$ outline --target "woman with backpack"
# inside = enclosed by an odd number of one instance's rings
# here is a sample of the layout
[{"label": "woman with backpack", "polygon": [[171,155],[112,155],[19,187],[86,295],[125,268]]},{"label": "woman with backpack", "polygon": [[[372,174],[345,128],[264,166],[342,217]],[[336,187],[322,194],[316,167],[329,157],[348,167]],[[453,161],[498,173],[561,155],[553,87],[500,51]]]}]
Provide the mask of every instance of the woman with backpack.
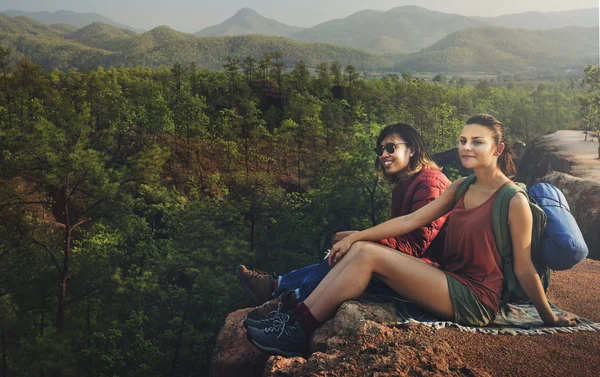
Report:
[{"label": "woman with backpack", "polygon": [[[459,157],[463,166],[475,172],[476,180],[459,200],[455,200],[455,191],[463,179],[457,180],[437,199],[413,213],[393,219],[371,228],[347,236],[332,247],[329,260],[334,267],[307,299],[298,304],[287,316],[280,316],[258,328],[249,327],[247,336],[255,346],[265,351],[285,356],[300,356],[305,354],[310,336],[322,323],[332,317],[341,303],[359,296],[373,277],[377,277],[403,297],[440,318],[472,326],[485,326],[494,319],[499,307],[503,284],[500,257],[496,247],[492,226],[492,210],[495,197],[504,184],[513,184],[510,179],[515,173],[512,149],[505,143],[503,123],[491,116],[483,114],[470,118],[461,132],[458,148]],[[514,272],[519,282],[537,310],[545,324],[555,326],[573,326],[579,320],[573,315],[555,315],[548,304],[542,284],[532,262],[530,253],[532,226],[532,216],[527,198],[523,195],[516,195],[510,199],[508,219],[513,248]],[[433,267],[411,256],[396,252],[372,241],[408,233],[418,227],[450,212],[445,247],[440,262],[440,268]]]}]

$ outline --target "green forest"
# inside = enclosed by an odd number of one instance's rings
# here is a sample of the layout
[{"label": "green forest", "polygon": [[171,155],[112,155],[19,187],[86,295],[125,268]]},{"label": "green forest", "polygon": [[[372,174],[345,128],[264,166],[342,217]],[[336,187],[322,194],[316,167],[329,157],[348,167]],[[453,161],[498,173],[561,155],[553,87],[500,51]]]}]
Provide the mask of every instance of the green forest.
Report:
[{"label": "green forest", "polygon": [[[284,272],[322,259],[333,232],[371,226],[389,218],[390,187],[373,173],[375,137],[384,125],[401,121],[419,128],[434,153],[453,148],[465,120],[474,113],[491,112],[506,123],[511,140],[529,142],[541,134],[568,127],[587,127],[598,123],[598,68],[589,66],[587,81],[501,85],[485,81],[447,80],[441,75],[431,82],[405,74],[368,80],[352,66],[332,61],[321,62],[312,73],[302,61],[286,70],[283,53],[268,54],[261,58],[228,59],[220,70],[198,69],[195,65],[175,63],[167,68],[113,68],[48,70],[0,46],[0,376],[206,376],[214,340],[228,313],[246,305],[244,294],[232,270],[240,263],[266,271]],[[449,177],[456,178],[456,171],[447,170]]]}]

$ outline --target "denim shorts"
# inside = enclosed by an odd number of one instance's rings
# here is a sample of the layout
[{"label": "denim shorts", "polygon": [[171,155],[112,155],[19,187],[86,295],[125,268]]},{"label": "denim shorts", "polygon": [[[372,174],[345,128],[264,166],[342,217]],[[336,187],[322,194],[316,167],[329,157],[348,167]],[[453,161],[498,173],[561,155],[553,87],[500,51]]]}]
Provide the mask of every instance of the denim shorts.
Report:
[{"label": "denim shorts", "polygon": [[454,317],[454,322],[468,326],[476,326],[481,327],[485,326],[494,320],[492,311],[484,305],[481,302],[471,291],[468,287],[450,275],[446,273],[449,292],[453,307]]}]

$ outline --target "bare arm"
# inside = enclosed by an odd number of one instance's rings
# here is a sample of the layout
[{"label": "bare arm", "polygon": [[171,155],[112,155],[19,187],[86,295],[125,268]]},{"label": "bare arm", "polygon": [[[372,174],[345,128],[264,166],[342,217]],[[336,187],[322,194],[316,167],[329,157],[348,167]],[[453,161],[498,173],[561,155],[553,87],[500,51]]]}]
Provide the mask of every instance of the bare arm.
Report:
[{"label": "bare arm", "polygon": [[509,225],[513,247],[514,272],[520,284],[534,305],[544,323],[548,325],[557,326],[563,326],[574,325],[578,322],[575,316],[556,316],[552,311],[546,297],[542,283],[532,262],[531,252],[532,215],[527,198],[523,195],[515,195],[511,200],[509,206]]},{"label": "bare arm", "polygon": [[332,238],[332,243],[334,244],[340,241],[350,235],[354,233],[358,232],[358,230],[350,230],[348,231],[341,231],[336,233]]},{"label": "bare arm", "polygon": [[345,254],[354,242],[361,241],[378,241],[382,239],[394,237],[406,234],[420,227],[430,223],[452,210],[455,203],[454,193],[458,185],[463,179],[459,179],[454,183],[436,199],[418,210],[405,216],[397,217],[371,228],[349,235],[333,246],[329,255],[329,264],[333,265]]}]

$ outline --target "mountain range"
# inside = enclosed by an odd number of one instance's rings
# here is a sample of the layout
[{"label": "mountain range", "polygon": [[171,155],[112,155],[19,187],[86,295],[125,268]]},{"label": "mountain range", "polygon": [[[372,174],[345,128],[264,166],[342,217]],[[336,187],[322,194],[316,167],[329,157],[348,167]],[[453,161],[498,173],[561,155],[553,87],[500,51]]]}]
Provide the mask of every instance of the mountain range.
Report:
[{"label": "mountain range", "polygon": [[588,64],[598,64],[598,29],[593,27],[574,27],[546,30],[511,29],[498,27],[477,27],[455,31],[427,47],[412,53],[396,53],[378,54],[355,48],[324,43],[306,42],[280,37],[261,35],[202,37],[179,32],[164,26],[139,34],[130,30],[96,22],[81,28],[64,24],[46,25],[26,17],[11,17],[0,13],[0,44],[11,48],[19,56],[26,56],[47,69],[59,68],[109,66],[171,66],[176,62],[183,64],[195,63],[198,68],[221,69],[228,57],[243,59],[248,56],[259,59],[266,53],[280,51],[288,68],[302,59],[310,67],[315,67],[318,63],[337,61],[343,65],[353,64],[358,70],[441,72],[515,72],[527,70],[556,70],[575,69],[580,70]]},{"label": "mountain range", "polygon": [[592,8],[561,12],[531,12],[493,17],[471,17],[434,11],[417,6],[408,5],[394,8],[387,11],[364,10],[353,14],[345,18],[332,20],[301,30],[264,17],[250,9],[244,8],[222,23],[204,29],[195,34],[214,36],[252,34],[261,34],[287,37],[308,42],[322,42],[358,48],[380,53],[415,52],[434,44],[455,31],[477,27],[502,26],[500,27],[544,30],[574,26],[589,27],[599,27],[598,8]]},{"label": "mountain range", "polygon": [[140,35],[129,30],[99,23],[92,24],[79,29],[73,26],[57,25],[45,25],[26,17],[10,17],[0,13],[0,44],[9,47],[16,53],[17,57],[26,56],[46,69],[68,69],[72,67],[121,66],[170,66],[177,62],[184,64],[194,63],[200,68],[221,69],[228,56],[242,59],[249,55],[259,58],[265,53],[278,51],[282,53],[288,66],[302,59],[311,67],[320,63],[336,60],[345,65],[353,64],[362,69],[374,69],[392,66],[385,59],[375,54],[352,48],[319,43],[307,43],[284,38],[260,35],[253,35],[226,37],[201,37],[179,32],[162,25]]},{"label": "mountain range", "polygon": [[[221,23],[200,30],[194,35],[203,36],[230,36],[255,34],[284,37],[307,42],[321,42],[358,48],[377,53],[417,52],[430,46],[456,31],[478,27],[497,26],[516,29],[543,30],[570,27],[599,27],[598,8],[592,8],[558,12],[529,12],[491,17],[471,17],[429,10],[418,6],[407,5],[394,8],[387,11],[365,10],[357,12],[345,18],[332,20],[307,28],[287,25],[261,15],[252,9],[246,8],[241,9],[231,17]],[[24,12],[11,10],[3,12],[11,16],[26,16],[47,25],[56,24],[67,24],[81,27],[98,22],[135,31],[139,33],[144,32],[129,26],[117,23],[101,15],[93,13],[77,13],[68,11],[46,12]]]}]

